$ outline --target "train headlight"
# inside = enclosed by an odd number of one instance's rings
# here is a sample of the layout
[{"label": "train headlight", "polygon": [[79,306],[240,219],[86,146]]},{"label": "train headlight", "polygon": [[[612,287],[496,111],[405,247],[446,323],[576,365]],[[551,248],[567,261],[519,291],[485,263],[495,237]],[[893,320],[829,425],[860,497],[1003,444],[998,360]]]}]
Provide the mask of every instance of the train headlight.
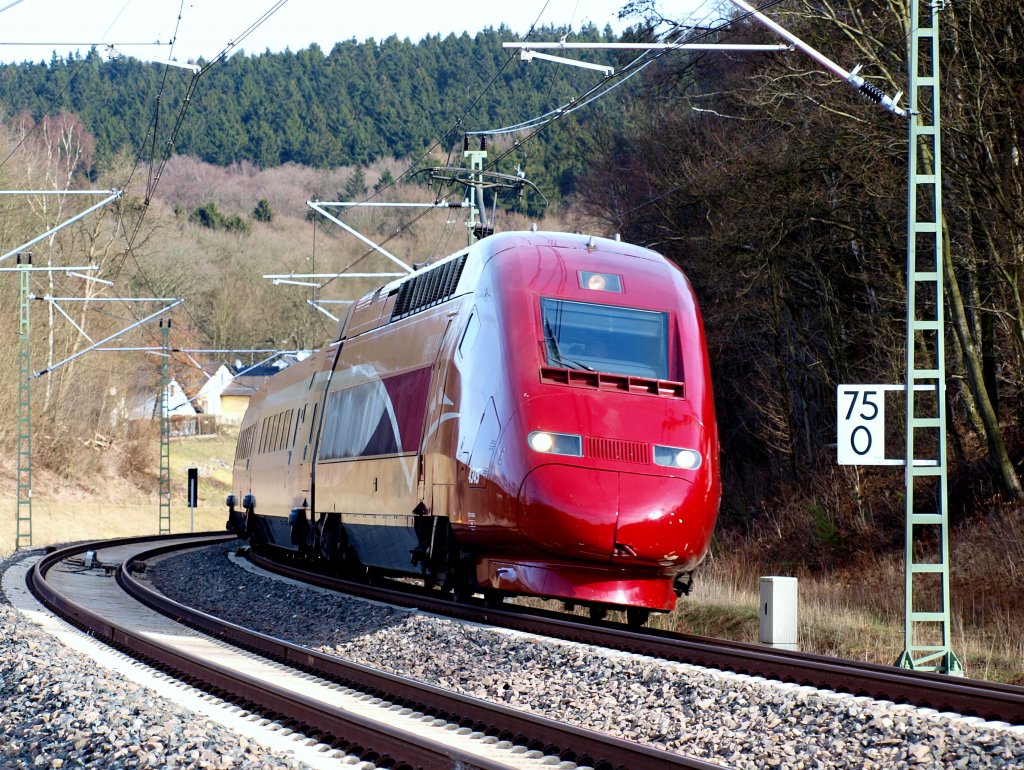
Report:
[{"label": "train headlight", "polygon": [[622,285],[621,276],[615,274],[611,274],[588,271],[579,271],[579,281],[580,287],[587,290],[620,293],[622,293]]},{"label": "train headlight", "polygon": [[530,448],[539,453],[544,453],[582,457],[582,439],[580,435],[555,433],[544,431],[534,431],[527,436],[527,443]]},{"label": "train headlight", "polygon": [[654,450],[654,460],[656,464],[667,467],[673,467],[688,470],[696,470],[702,465],[702,455],[695,450],[665,446],[655,445]]}]

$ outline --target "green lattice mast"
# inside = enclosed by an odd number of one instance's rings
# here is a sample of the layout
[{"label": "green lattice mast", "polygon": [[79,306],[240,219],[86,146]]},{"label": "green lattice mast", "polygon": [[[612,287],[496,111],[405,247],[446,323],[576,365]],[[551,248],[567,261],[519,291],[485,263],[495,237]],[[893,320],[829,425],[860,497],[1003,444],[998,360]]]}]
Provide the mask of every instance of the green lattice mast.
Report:
[{"label": "green lattice mast", "polygon": [[[949,578],[949,540],[944,337],[943,257],[941,174],[940,89],[938,17],[945,2],[930,0],[910,0],[909,87],[909,133],[906,368],[905,563],[905,646],[897,663],[900,667],[947,673],[962,673],[962,666],[952,650]],[[937,547],[939,553],[930,560],[923,559]]]},{"label": "green lattice mast", "polygon": [[170,534],[171,528],[170,430],[169,399],[170,380],[169,371],[169,334],[171,326],[171,319],[161,319],[159,323],[161,331],[161,355],[159,403],[160,447],[159,504],[159,534]]},{"label": "green lattice mast", "polygon": [[17,254],[20,283],[19,331],[18,430],[17,456],[18,460],[16,531],[16,550],[32,547],[32,462],[31,439],[31,397],[30,298],[31,254]]}]

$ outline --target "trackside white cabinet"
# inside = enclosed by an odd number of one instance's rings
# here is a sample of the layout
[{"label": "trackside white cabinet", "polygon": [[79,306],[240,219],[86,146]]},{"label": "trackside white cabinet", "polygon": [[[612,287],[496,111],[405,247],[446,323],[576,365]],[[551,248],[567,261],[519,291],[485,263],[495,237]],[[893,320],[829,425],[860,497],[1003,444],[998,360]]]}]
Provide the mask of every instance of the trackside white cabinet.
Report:
[{"label": "trackside white cabinet", "polygon": [[760,619],[760,642],[776,648],[798,650],[798,581],[796,577],[774,576],[760,577],[760,605],[759,609]]}]

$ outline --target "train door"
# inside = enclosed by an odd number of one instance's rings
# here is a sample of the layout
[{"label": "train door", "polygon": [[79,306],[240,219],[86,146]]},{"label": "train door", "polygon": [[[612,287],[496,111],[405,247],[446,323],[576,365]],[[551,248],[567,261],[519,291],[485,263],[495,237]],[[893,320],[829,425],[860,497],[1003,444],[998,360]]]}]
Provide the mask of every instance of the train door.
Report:
[{"label": "train door", "polygon": [[294,494],[292,508],[307,507],[309,503],[308,499],[309,491],[308,472],[304,473],[302,457],[309,415],[309,403],[304,403],[291,411],[292,420],[289,426],[289,434],[286,438],[286,487]]},{"label": "train door", "polygon": [[294,484],[291,488],[296,489],[298,499],[294,507],[305,507],[313,510],[315,505],[314,494],[313,475],[319,428],[324,407],[323,398],[337,354],[340,352],[341,342],[336,350],[331,350],[328,355],[322,355],[321,360],[313,368],[306,399],[301,409],[298,429],[292,453],[292,466],[294,470]]},{"label": "train door", "polygon": [[413,564],[419,567],[426,584],[433,584],[446,566],[446,550],[449,528],[446,523],[453,509],[454,499],[454,472],[451,460],[453,421],[458,415],[455,403],[447,392],[447,383],[453,351],[456,345],[458,310],[449,312],[432,365],[431,381],[418,458],[419,466],[419,492],[421,503],[416,507],[414,524],[417,540],[413,555]]},{"label": "train door", "polygon": [[457,407],[447,390],[448,386],[447,380],[456,337],[454,320],[458,313],[450,313],[438,350],[434,360],[429,402],[421,442],[419,475],[422,499],[434,515],[447,516],[452,508],[447,501],[451,499],[455,479],[451,467],[452,421],[458,417]]},{"label": "train door", "polygon": [[300,410],[297,434],[293,451],[293,462],[295,483],[293,487],[298,490],[298,495],[303,499],[298,502],[304,507],[310,505],[311,481],[312,447],[316,420],[319,413],[319,400],[314,398],[307,401]]}]

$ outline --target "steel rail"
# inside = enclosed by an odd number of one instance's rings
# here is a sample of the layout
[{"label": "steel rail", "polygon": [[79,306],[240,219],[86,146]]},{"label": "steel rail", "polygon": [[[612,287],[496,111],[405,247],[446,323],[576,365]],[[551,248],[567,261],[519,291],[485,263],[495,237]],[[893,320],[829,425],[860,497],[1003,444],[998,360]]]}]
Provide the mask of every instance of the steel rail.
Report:
[{"label": "steel rail", "polygon": [[632,630],[622,624],[596,623],[558,613],[506,604],[503,609],[486,608],[482,603],[458,604],[434,592],[381,587],[335,579],[250,552],[251,561],[266,570],[333,590],[467,620],[562,639],[743,674],[923,707],[1017,725],[1024,724],[1024,687],[899,668],[808,653],[775,649],[758,645],[650,629]]},{"label": "steel rail", "polygon": [[179,679],[251,708],[256,707],[271,716],[294,721],[311,733],[367,760],[399,768],[441,768],[470,767],[485,770],[500,770],[504,766],[487,762],[471,761],[443,745],[420,739],[411,740],[404,733],[388,734],[386,728],[363,718],[249,678],[194,657],[183,655],[135,634],[131,630],[107,621],[56,591],[45,580],[45,573],[62,560],[86,550],[128,544],[118,540],[74,546],[57,551],[42,558],[28,574],[29,588],[45,605],[75,624],[101,637],[113,646],[142,659],[150,665],[172,673]]},{"label": "steel rail", "polygon": [[[49,554],[38,562],[27,578],[33,594],[60,615],[149,663],[227,699],[298,725],[299,729],[371,761],[397,768],[475,768],[497,770],[508,766],[461,753],[458,749],[381,725],[377,722],[261,682],[192,656],[180,654],[115,623],[107,621],[56,591],[45,579],[46,572],[60,561],[90,549],[104,549],[137,542],[174,540],[125,560],[116,573],[119,586],[135,599],[176,620],[236,646],[404,706],[535,749],[602,770],[626,768],[692,768],[712,770],[718,765],[564,724],[369,668],[260,634],[179,604],[139,583],[131,574],[146,559],[196,545],[181,543],[182,535],[149,538],[132,538],[79,545]],[[232,539],[221,534],[206,541],[214,543]]]},{"label": "steel rail", "polygon": [[144,585],[132,577],[134,564],[175,550],[175,546],[164,546],[128,559],[117,573],[118,583],[134,598],[171,618],[235,645],[349,687],[369,692],[382,699],[522,745],[584,765],[600,768],[699,768],[710,770],[721,766],[560,722],[447,690],[330,655],[245,628],[184,605]]}]

